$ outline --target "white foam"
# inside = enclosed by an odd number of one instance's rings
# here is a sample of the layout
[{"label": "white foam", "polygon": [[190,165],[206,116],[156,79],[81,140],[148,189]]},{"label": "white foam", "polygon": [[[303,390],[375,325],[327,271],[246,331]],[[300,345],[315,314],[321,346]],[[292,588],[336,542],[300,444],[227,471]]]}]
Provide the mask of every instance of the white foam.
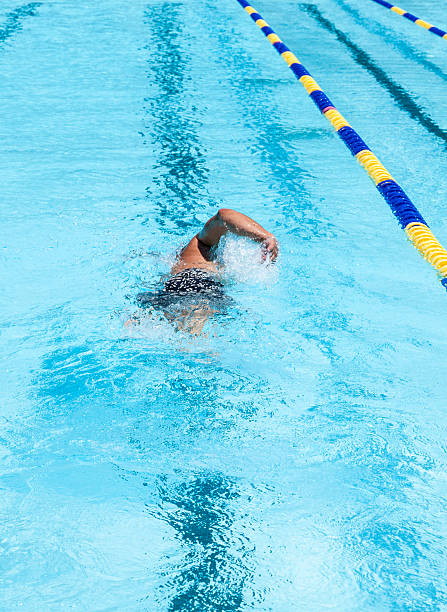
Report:
[{"label": "white foam", "polygon": [[262,257],[262,250],[260,245],[247,238],[237,237],[233,235],[229,235],[222,239],[217,250],[217,256],[224,266],[224,273],[227,278],[233,281],[253,285],[257,285],[270,286],[277,282],[278,276],[278,265],[272,265],[269,257],[264,261]]}]

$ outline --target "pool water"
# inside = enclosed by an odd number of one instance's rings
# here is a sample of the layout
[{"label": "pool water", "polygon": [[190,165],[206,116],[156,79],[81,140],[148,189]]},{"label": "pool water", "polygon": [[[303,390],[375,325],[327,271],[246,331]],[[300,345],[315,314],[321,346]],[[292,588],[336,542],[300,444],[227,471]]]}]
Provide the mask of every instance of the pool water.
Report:
[{"label": "pool water", "polygon": [[[25,4],[3,0],[0,9],[1,192],[2,240],[0,414],[0,610],[191,611],[447,610],[447,508],[446,295],[433,272],[408,242],[379,194],[237,1],[47,0]],[[375,4],[337,0],[258,2],[254,5],[281,36],[414,201],[441,242],[447,243],[447,201],[446,42]],[[262,265],[256,244],[230,237],[219,249],[232,308],[209,319],[199,337],[177,330],[162,317],[145,316],[139,325],[123,325],[135,310],[135,294],[156,288],[174,260],[176,251],[220,206],[242,210],[277,235],[282,250],[277,265]],[[406,0],[404,8],[444,29],[447,25],[442,3]]]}]

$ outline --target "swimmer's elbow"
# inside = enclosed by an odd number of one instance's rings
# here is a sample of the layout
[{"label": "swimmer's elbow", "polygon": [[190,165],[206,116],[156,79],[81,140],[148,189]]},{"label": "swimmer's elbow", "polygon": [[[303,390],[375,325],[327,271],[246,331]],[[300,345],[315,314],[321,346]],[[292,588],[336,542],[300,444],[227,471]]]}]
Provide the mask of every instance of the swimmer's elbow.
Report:
[{"label": "swimmer's elbow", "polygon": [[216,215],[217,222],[219,226],[222,233],[223,234],[229,231],[235,231],[239,225],[238,221],[241,214],[232,209],[224,208],[220,208]]},{"label": "swimmer's elbow", "polygon": [[228,213],[232,212],[229,209],[220,209],[204,226],[201,231],[197,234],[197,238],[202,242],[208,246],[216,246],[223,234],[227,233]]}]

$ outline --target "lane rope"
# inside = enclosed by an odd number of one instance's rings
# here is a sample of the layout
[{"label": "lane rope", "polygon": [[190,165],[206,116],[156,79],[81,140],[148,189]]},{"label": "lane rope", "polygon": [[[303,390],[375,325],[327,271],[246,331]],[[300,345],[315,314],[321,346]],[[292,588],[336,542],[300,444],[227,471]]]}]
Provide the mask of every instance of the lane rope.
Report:
[{"label": "lane rope", "polygon": [[399,15],[407,19],[438,36],[447,40],[447,32],[439,28],[424,20],[417,17],[411,13],[397,6],[393,5],[385,0],[372,0],[376,3],[384,7],[389,9]]},{"label": "lane rope", "polygon": [[413,244],[422,256],[437,270],[441,277],[440,282],[447,290],[447,252],[434,236],[425,220],[400,186],[394,179],[358,134],[335,107],[310,74],[280,38],[256,10],[245,0],[237,0],[264,34],[279,54],[283,58],[321,112],[332,125],[341,139],[370,177]]}]

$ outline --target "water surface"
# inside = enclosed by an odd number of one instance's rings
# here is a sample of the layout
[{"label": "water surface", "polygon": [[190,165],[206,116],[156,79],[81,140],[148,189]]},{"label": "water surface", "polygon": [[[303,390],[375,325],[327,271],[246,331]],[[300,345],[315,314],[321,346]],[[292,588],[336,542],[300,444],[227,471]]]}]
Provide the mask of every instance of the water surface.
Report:
[{"label": "water surface", "polygon": [[[304,610],[443,610],[447,606],[446,527],[446,296],[431,269],[410,245],[377,192],[237,2],[138,0],[132,3],[47,0],[24,4],[6,0],[0,8],[1,194],[2,219],[0,483],[1,557],[0,609],[8,610],[287,611]],[[342,0],[259,2],[255,6],[279,33],[412,198],[441,241],[446,243],[445,42],[372,3],[356,6]],[[226,265],[227,290],[235,302],[228,315],[211,319],[200,339],[178,332],[163,319],[148,318],[136,330],[123,327],[138,292],[156,287],[182,244],[221,206],[240,209],[277,234],[282,252],[277,266],[262,266],[255,246],[231,239],[219,251]],[[444,10],[427,1],[406,0],[405,8],[445,29]]]}]

